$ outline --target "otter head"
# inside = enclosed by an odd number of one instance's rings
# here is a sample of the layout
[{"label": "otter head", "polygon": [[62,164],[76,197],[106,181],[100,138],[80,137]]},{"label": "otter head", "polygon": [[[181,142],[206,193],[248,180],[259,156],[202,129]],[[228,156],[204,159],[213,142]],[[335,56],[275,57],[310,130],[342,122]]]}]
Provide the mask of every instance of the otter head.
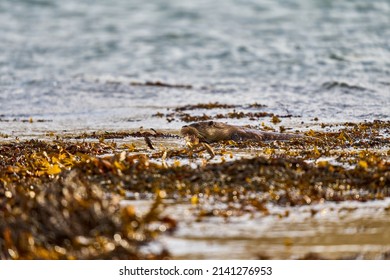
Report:
[{"label": "otter head", "polygon": [[228,125],[222,123],[211,121],[205,122],[199,122],[188,125],[183,126],[181,130],[181,134],[185,137],[187,137],[190,141],[193,140],[201,142],[209,143],[219,141],[221,136]]}]

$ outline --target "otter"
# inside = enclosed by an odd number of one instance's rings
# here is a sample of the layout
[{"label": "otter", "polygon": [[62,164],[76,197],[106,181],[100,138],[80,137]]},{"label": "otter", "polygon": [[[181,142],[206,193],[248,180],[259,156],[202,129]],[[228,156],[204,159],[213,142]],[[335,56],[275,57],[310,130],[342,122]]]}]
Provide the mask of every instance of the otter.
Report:
[{"label": "otter", "polygon": [[303,135],[294,134],[270,132],[247,128],[247,127],[231,125],[225,123],[210,121],[207,122],[199,122],[188,125],[183,126],[181,130],[181,134],[186,137],[192,142],[208,143],[208,144],[221,141],[232,140],[236,142],[245,141],[254,141],[258,142],[274,140],[287,140],[297,138],[307,138]]}]

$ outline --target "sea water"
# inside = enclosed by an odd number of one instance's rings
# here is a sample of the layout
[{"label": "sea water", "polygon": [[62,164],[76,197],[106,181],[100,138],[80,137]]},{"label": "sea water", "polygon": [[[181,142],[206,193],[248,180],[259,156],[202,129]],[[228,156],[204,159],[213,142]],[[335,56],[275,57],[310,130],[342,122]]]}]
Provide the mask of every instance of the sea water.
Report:
[{"label": "sea water", "polygon": [[[256,103],[267,105],[265,110],[275,114],[299,116],[305,121],[316,117],[325,122],[359,121],[380,119],[390,120],[390,0],[353,0],[345,1],[279,0],[275,1],[237,0],[198,1],[86,0],[53,1],[47,0],[1,0],[0,8],[0,133],[17,136],[41,134],[47,132],[129,129],[141,127],[176,129],[184,124],[180,121],[167,122],[165,118],[157,118],[152,115],[180,105],[212,102],[242,105]],[[186,85],[191,88],[172,87],[138,86],[148,81],[165,83],[171,85]],[[243,125],[248,120],[235,121]]]}]

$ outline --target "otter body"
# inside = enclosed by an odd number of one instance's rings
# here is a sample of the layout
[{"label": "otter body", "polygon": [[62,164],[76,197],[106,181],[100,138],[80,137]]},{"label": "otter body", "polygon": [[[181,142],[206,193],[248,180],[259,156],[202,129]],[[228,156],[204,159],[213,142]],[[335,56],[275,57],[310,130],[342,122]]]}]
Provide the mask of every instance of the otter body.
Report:
[{"label": "otter body", "polygon": [[287,140],[295,138],[301,138],[306,136],[292,134],[269,132],[252,129],[240,126],[236,126],[223,123],[219,122],[210,121],[208,122],[204,122],[192,123],[192,124],[183,126],[181,130],[181,135],[188,137],[193,140],[197,138],[199,142],[210,143],[221,141],[232,140],[236,142],[245,141],[257,141],[257,142],[273,140]]}]

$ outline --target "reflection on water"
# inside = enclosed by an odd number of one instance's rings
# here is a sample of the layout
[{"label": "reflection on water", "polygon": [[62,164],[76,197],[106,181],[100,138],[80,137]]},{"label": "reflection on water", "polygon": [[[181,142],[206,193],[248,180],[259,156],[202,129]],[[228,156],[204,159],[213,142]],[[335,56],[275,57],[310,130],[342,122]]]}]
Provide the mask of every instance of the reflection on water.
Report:
[{"label": "reflection on water", "polygon": [[[390,229],[389,211],[390,199],[379,201],[373,201],[364,203],[358,202],[325,203],[311,206],[291,207],[276,207],[268,204],[270,214],[266,215],[257,213],[238,216],[233,215],[227,218],[217,217],[205,217],[198,219],[194,213],[198,212],[197,206],[166,202],[167,206],[164,212],[179,221],[178,230],[171,236],[165,236],[161,239],[171,252],[174,258],[183,259],[256,259],[260,258],[283,259],[297,259],[309,254],[316,254],[323,258],[337,259],[346,258],[363,258],[368,259],[383,258],[383,254],[388,253],[390,249],[390,237],[387,233]],[[134,205],[141,213],[147,209],[150,204],[148,200],[140,201],[124,201],[123,205]],[[227,205],[220,205],[222,210]]]}]

